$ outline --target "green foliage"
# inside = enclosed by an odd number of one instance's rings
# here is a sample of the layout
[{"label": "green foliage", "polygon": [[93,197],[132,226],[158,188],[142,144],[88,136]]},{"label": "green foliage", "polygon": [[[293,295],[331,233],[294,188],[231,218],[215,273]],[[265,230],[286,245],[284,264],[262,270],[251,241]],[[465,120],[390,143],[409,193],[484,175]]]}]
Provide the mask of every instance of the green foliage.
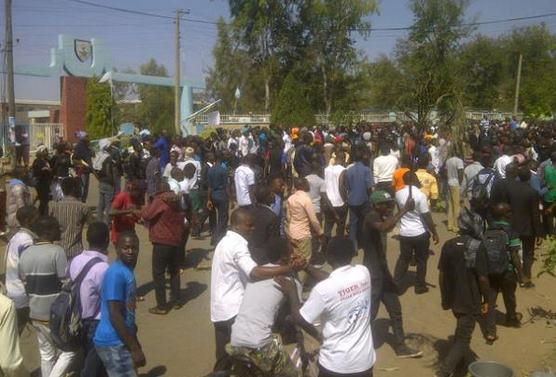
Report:
[{"label": "green foliage", "polygon": [[113,134],[112,121],[112,112],[115,106],[115,103],[112,98],[109,83],[98,83],[99,77],[93,77],[88,80],[86,89],[87,97],[86,122],[86,130],[90,136],[91,139],[98,139],[110,136]]},{"label": "green foliage", "polygon": [[544,274],[548,274],[556,278],[556,237],[551,236],[545,240],[543,247],[543,253],[541,254],[542,262],[542,266],[540,271],[537,276],[539,277]]},{"label": "green foliage", "polygon": [[272,122],[276,124],[280,124],[286,127],[298,127],[311,126],[315,124],[315,117],[310,107],[303,89],[303,85],[296,78],[293,72],[288,74],[280,91],[277,103],[272,114]]},{"label": "green foliage", "polygon": [[[138,85],[138,91],[141,102],[137,109],[141,123],[140,122],[139,126],[149,128],[152,132],[159,133],[162,129],[166,129],[170,134],[174,132],[173,121],[174,123],[174,92],[172,87],[148,85]],[[161,76],[168,77],[167,69],[162,65],[157,64],[156,60],[151,58],[148,62],[140,66],[140,73],[146,75]]]},{"label": "green foliage", "polygon": [[[286,77],[293,71],[303,85],[313,112],[326,112],[354,110],[362,103],[358,99],[367,88],[361,88],[361,58],[355,47],[355,34],[368,35],[370,24],[366,17],[376,11],[376,0],[323,0],[313,1],[291,0],[229,0],[232,20],[228,26],[221,20],[218,26],[218,39],[213,52],[215,63],[207,78],[207,87],[213,98],[221,98],[224,111],[236,110],[240,112],[267,111],[274,107]],[[234,95],[236,87],[241,88],[241,99],[236,103]]]}]

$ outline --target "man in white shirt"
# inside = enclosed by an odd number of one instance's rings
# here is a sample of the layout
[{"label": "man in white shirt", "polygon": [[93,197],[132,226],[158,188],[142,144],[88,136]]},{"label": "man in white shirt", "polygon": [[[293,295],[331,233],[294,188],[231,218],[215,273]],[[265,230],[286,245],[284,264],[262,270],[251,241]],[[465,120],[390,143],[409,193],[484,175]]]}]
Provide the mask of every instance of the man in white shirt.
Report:
[{"label": "man in white shirt", "polygon": [[252,168],[254,164],[255,155],[248,155],[243,157],[241,165],[234,171],[234,182],[236,198],[239,207],[244,208],[249,208],[255,204],[254,192],[255,182],[255,174]]},{"label": "man in white shirt", "polygon": [[[289,356],[277,338],[273,336],[272,330],[279,310],[285,298],[283,293],[278,289],[273,279],[268,279],[259,281],[247,283],[241,305],[231,331],[231,355],[250,358],[251,362],[264,372],[277,377],[297,377],[298,373]],[[268,241],[268,251],[266,255],[269,262],[265,267],[275,267],[289,263],[289,255],[287,242],[284,238],[274,237]]]},{"label": "man in white shirt", "polygon": [[380,148],[381,155],[375,158],[373,164],[373,178],[376,185],[376,190],[383,190],[393,195],[392,182],[394,171],[399,167],[399,162],[397,157],[390,153],[390,145],[383,144]]},{"label": "man in white shirt", "polygon": [[258,266],[253,260],[248,249],[248,242],[254,228],[252,216],[248,210],[240,208],[231,213],[231,228],[216,246],[213,257],[211,275],[211,294],[210,303],[211,317],[215,330],[216,356],[215,372],[227,370],[230,361],[225,349],[226,344],[230,342],[231,329],[242,302],[246,285],[248,281],[268,279],[278,275],[290,273],[294,270],[289,266],[282,266],[272,267]]},{"label": "man in white shirt", "polygon": [[432,234],[434,244],[438,244],[439,238],[429,209],[428,200],[425,194],[420,191],[418,177],[411,171],[404,174],[403,178],[406,185],[404,188],[396,192],[396,198],[399,208],[403,208],[409,198],[413,198],[415,205],[414,209],[405,213],[401,218],[400,225],[400,255],[395,267],[394,280],[400,292],[404,291],[402,287],[408,268],[414,255],[417,266],[415,289],[415,294],[422,294],[428,292],[428,288],[426,284],[426,273],[430,242],[430,234]]},{"label": "man in white shirt", "polygon": [[497,158],[493,166],[497,174],[500,179],[505,179],[506,177],[506,166],[513,161],[512,154],[513,156],[513,151],[510,146],[505,146],[504,150],[504,154]]},{"label": "man in white shirt", "polygon": [[246,128],[244,128],[241,136],[239,139],[239,144],[238,149],[239,147],[240,156],[244,157],[248,155],[249,153],[250,140],[249,139],[249,130]]},{"label": "man in white shirt", "polygon": [[[295,284],[289,278],[279,277],[275,279],[289,299],[293,320],[309,334],[319,340],[321,344],[319,356],[319,377],[347,376],[362,377],[372,377],[372,369],[376,359],[370,323],[371,311],[371,281],[368,269],[361,265],[351,265],[351,260],[355,253],[354,245],[348,237],[335,237],[330,242],[327,249],[327,260],[334,270],[328,276],[322,271],[309,268],[310,272],[320,281],[312,290],[308,299],[301,308]],[[313,323],[320,322],[322,329],[322,338]]]},{"label": "man in white shirt", "polygon": [[6,288],[7,296],[14,301],[17,318],[18,329],[20,334],[29,320],[29,299],[26,293],[24,284],[19,276],[18,267],[20,257],[29,246],[33,245],[34,238],[37,238],[29,229],[39,216],[38,210],[33,206],[25,206],[18,209],[16,215],[16,219],[20,226],[19,230],[11,238],[7,246],[5,259],[6,273]]},{"label": "man in white shirt", "polygon": [[339,150],[333,164],[325,168],[324,178],[325,186],[325,201],[324,216],[325,218],[324,233],[327,237],[331,237],[332,228],[336,223],[336,235],[340,236],[344,234],[347,211],[347,206],[345,202],[345,191],[343,187],[340,187],[341,182],[344,182],[342,176],[345,172],[345,168],[342,164],[344,160],[344,153]]},{"label": "man in white shirt", "polygon": [[452,148],[450,151],[451,156],[445,161],[448,189],[449,187],[448,196],[448,231],[458,232],[457,223],[458,225],[457,219],[460,212],[460,203],[461,199],[460,195],[463,178],[464,163],[462,159],[458,157]]}]

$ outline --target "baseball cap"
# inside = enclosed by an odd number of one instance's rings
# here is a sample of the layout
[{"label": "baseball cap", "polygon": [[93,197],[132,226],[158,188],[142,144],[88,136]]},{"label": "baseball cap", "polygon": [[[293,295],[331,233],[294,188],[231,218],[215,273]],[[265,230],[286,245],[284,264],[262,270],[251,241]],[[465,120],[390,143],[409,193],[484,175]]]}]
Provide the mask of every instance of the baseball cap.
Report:
[{"label": "baseball cap", "polygon": [[370,196],[370,201],[374,204],[379,204],[394,201],[394,198],[387,192],[383,190],[378,190],[373,192]]}]

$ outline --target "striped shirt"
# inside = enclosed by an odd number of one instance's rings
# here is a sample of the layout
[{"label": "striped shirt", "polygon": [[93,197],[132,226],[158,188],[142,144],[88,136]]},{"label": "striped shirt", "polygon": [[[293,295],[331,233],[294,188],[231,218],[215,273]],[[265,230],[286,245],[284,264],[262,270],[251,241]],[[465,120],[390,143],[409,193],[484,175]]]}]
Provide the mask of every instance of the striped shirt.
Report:
[{"label": "striped shirt", "polygon": [[26,292],[29,297],[30,318],[35,320],[48,321],[49,319],[51,306],[57,297],[61,290],[62,282],[66,277],[67,260],[64,251],[60,246],[50,243],[38,243],[27,248],[25,252],[21,255],[19,263],[19,274],[24,282]]},{"label": "striped shirt", "polygon": [[77,199],[72,197],[66,197],[58,202],[50,202],[50,214],[56,218],[60,224],[62,230],[60,244],[69,260],[79,254],[83,250],[82,237],[82,231],[88,217],[93,209]]}]

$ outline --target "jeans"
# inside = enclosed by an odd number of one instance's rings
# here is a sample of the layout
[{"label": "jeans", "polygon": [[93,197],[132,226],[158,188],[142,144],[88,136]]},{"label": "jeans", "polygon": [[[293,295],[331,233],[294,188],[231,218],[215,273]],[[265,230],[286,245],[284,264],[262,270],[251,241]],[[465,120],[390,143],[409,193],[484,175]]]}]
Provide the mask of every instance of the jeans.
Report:
[{"label": "jeans", "polygon": [[76,352],[68,352],[59,350],[55,345],[51,337],[49,328],[46,323],[37,321],[32,321],[32,325],[36,329],[40,356],[41,356],[41,377],[63,377],[69,369],[76,355]]},{"label": "jeans", "polygon": [[371,377],[373,376],[373,372],[372,368],[368,370],[363,372],[353,373],[338,373],[330,371],[321,366],[319,362],[319,377]]},{"label": "jeans", "polygon": [[212,236],[213,244],[216,245],[224,236],[227,230],[228,216],[229,203],[228,199],[222,199],[224,200],[219,199],[217,200],[213,198],[212,201],[217,213],[217,219],[215,229],[213,229]]},{"label": "jeans", "polygon": [[448,214],[448,231],[458,231],[458,222],[457,220],[459,215],[460,209],[460,186],[449,186],[448,197],[449,197]]},{"label": "jeans", "polygon": [[99,192],[99,202],[97,211],[98,213],[98,220],[102,222],[109,223],[109,219],[108,212],[110,211],[112,202],[114,197],[114,190],[107,191],[101,190]]},{"label": "jeans", "polygon": [[155,293],[157,305],[158,308],[165,309],[167,304],[165,282],[165,274],[167,270],[170,275],[170,301],[175,302],[179,300],[180,296],[179,251],[179,247],[177,246],[164,245],[153,243],[152,267],[152,271],[155,288]]},{"label": "jeans", "polygon": [[392,329],[396,342],[396,348],[405,344],[405,336],[403,328],[402,311],[397,287],[390,276],[388,275],[374,279],[372,279],[371,290],[371,321],[375,320],[377,316],[381,302],[383,303],[390,317]]},{"label": "jeans", "polygon": [[473,361],[474,356],[470,348],[470,344],[476,321],[480,318],[478,314],[471,314],[453,313],[457,320],[457,324],[454,337],[454,342],[446,358],[444,359],[440,368],[440,375],[443,377],[449,376],[456,368],[462,360],[467,364]]},{"label": "jeans", "polygon": [[96,350],[106,370],[109,377],[137,377],[131,353],[123,344],[118,346],[100,347],[96,345]]},{"label": "jeans", "polygon": [[364,219],[369,209],[369,203],[367,202],[357,206],[349,206],[349,220],[350,238],[354,245],[356,251],[358,250],[358,246],[362,238],[362,230]]},{"label": "jeans", "polygon": [[516,319],[516,298],[515,294],[517,286],[517,277],[514,271],[508,271],[503,274],[497,275],[489,275],[490,287],[488,301],[488,313],[486,319],[486,331],[487,335],[496,335],[496,323],[495,319],[496,313],[496,303],[498,295],[501,291],[506,310],[506,319]]},{"label": "jeans", "polygon": [[324,234],[329,238],[331,237],[332,229],[335,223],[336,225],[336,236],[343,236],[345,231],[345,225],[347,214],[347,206],[345,205],[340,207],[334,207],[334,209],[340,219],[336,220],[333,211],[329,208],[325,208],[324,213],[325,220],[324,223]]},{"label": "jeans", "polygon": [[404,280],[413,255],[417,264],[417,269],[415,289],[419,289],[426,288],[426,281],[427,261],[429,253],[430,237],[428,232],[421,235],[413,237],[400,236],[400,255],[395,267],[394,280],[399,290]]},{"label": "jeans", "polygon": [[80,176],[82,187],[82,195],[81,200],[84,204],[87,200],[89,188],[90,174],[86,173],[85,173]]},{"label": "jeans", "polygon": [[520,236],[522,244],[523,258],[523,274],[530,280],[532,276],[532,267],[534,260],[535,238],[534,236]]},{"label": "jeans", "polygon": [[214,367],[214,372],[229,370],[231,363],[231,359],[226,350],[226,344],[230,343],[231,336],[231,332],[232,326],[236,318],[234,317],[228,320],[219,322],[213,322],[215,333],[215,348],[216,346],[215,355],[216,361]]},{"label": "jeans", "polygon": [[99,320],[91,319],[83,319],[83,330],[86,337],[84,340],[84,357],[83,368],[80,375],[82,377],[103,377],[108,376],[102,362],[96,351],[93,340]]}]

